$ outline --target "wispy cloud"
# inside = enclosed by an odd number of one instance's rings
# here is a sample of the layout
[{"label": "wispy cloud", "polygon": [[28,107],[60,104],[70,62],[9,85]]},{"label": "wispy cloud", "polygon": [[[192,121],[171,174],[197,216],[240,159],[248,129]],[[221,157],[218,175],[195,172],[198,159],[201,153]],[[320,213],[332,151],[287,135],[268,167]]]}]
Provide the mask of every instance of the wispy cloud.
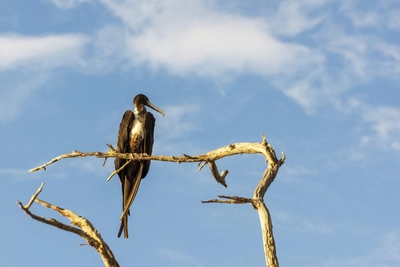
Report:
[{"label": "wispy cloud", "polygon": [[102,0],[133,32],[128,39],[129,56],[134,64],[144,64],[153,69],[164,69],[176,75],[196,74],[202,76],[218,77],[227,73],[254,73],[264,75],[292,72],[306,61],[312,62],[316,59],[311,57],[309,49],[300,44],[284,42],[272,36],[270,32],[268,23],[262,19],[229,14],[219,11],[205,1],[188,1],[183,5],[178,1],[173,0],[160,2],[136,1],[129,1],[119,2],[107,0]]},{"label": "wispy cloud", "polygon": [[187,136],[187,134],[198,128],[196,121],[194,118],[200,111],[200,106],[193,104],[185,104],[181,105],[177,105],[164,107],[164,111],[168,115],[157,121],[157,127],[159,131],[164,133],[162,138],[169,140]]},{"label": "wispy cloud", "polygon": [[0,77],[2,81],[0,96],[0,121],[3,123],[14,119],[23,112],[27,100],[46,83],[51,79],[53,70],[60,67],[74,67],[81,68],[85,67],[84,50],[85,46],[89,41],[89,37],[77,34],[50,35],[44,36],[32,36],[12,34],[2,34],[0,37]]},{"label": "wispy cloud", "polygon": [[84,64],[82,57],[83,48],[88,39],[86,36],[74,34],[56,35],[50,35],[41,37],[10,34],[4,35],[0,35],[0,47],[2,48],[0,51],[0,70],[12,69],[18,67],[34,66],[36,69],[42,67],[52,67],[74,65],[80,65]]},{"label": "wispy cloud", "polygon": [[126,60],[127,40],[128,32],[122,27],[115,25],[108,25],[100,29],[95,32],[89,47],[92,47],[92,53],[89,58],[85,59],[87,60],[85,71],[94,73],[103,72],[107,72],[115,68],[119,64],[123,64]]},{"label": "wispy cloud", "polygon": [[87,2],[91,2],[93,0],[50,0],[51,2],[59,8],[64,9],[68,9],[73,8],[80,4]]},{"label": "wispy cloud", "polygon": [[[188,134],[200,128],[198,119],[197,118],[200,111],[200,106],[193,104],[184,104],[180,105],[168,106],[164,108],[166,116],[157,120],[156,131],[162,133],[157,140],[155,146],[157,153],[171,153],[173,154],[190,153],[195,150],[196,143],[192,142],[189,144],[181,142],[186,139]],[[185,151],[181,151],[184,147]]]},{"label": "wispy cloud", "polygon": [[363,119],[366,123],[370,124],[375,134],[368,136],[369,135],[364,135],[362,140],[362,144],[367,145],[371,145],[372,144],[385,147],[389,147],[400,151],[400,110],[399,108],[384,106],[378,106],[374,107],[370,107],[366,108],[363,115]]},{"label": "wispy cloud", "polygon": [[363,5],[363,9],[360,9],[360,1],[354,0],[347,1],[342,1],[340,4],[340,9],[341,13],[348,17],[352,23],[355,27],[372,28],[382,28],[387,27],[390,29],[400,29],[400,23],[398,15],[396,15],[398,7],[396,1],[391,0],[383,2],[378,1],[371,5]]},{"label": "wispy cloud", "polygon": [[329,2],[331,1],[329,0],[318,1],[314,0],[286,0],[282,1],[279,1],[279,5],[275,14],[272,18],[271,28],[275,34],[279,35],[283,35],[292,36],[299,34],[312,29],[316,26],[323,21],[323,13],[317,13],[318,10]]},{"label": "wispy cloud", "polygon": [[[196,75],[220,80],[224,77],[250,74],[262,77],[309,112],[315,114],[323,108],[332,107],[341,113],[344,109],[352,116],[357,116],[387,141],[398,128],[391,126],[388,131],[382,129],[389,119],[397,121],[385,113],[385,120],[368,114],[368,119],[363,115],[365,111],[344,105],[352,96],[353,88],[376,77],[396,79],[400,73],[400,48],[382,35],[371,35],[364,32],[352,33],[349,29],[349,24],[355,27],[370,27],[377,22],[381,28],[399,29],[393,16],[393,2],[383,5],[378,3],[370,6],[362,14],[357,11],[357,1],[350,1],[346,4],[333,5],[332,1],[302,0],[286,0],[269,8],[266,17],[245,15],[239,12],[228,12],[218,7],[218,3],[211,1],[194,0],[183,3],[177,0],[156,1],[136,0],[99,0],[102,4],[121,21],[121,25],[109,25],[94,32],[92,37],[80,34],[51,35],[38,37],[15,35],[1,35],[0,69],[10,69],[22,66],[73,66],[85,71],[106,71],[114,65],[129,62],[131,66],[138,67],[144,66],[153,70],[164,70],[173,75],[183,76]],[[70,8],[87,1],[83,0],[51,1],[60,8]],[[338,24],[335,16],[341,11],[349,20]],[[179,110],[171,110],[170,124],[175,123],[171,119],[180,117]],[[169,136],[175,138],[179,132],[170,127]],[[84,50],[89,46],[93,48],[89,56],[84,57]],[[193,125],[183,123],[183,132],[189,130]],[[397,149],[399,143],[391,141],[391,147]],[[381,113],[385,112],[381,108],[368,104]],[[16,116],[15,110],[6,117],[11,118]]]}]

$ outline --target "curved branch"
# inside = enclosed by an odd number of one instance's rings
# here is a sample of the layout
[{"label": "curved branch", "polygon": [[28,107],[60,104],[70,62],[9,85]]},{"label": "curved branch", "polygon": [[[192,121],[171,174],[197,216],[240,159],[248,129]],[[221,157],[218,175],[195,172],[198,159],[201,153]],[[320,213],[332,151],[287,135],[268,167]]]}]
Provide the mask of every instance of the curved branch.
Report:
[{"label": "curved branch", "polygon": [[278,259],[276,253],[276,247],[272,229],[273,228],[270,213],[264,202],[264,197],[267,190],[274,180],[281,165],[284,164],[286,158],[284,153],[282,151],[282,157],[279,161],[272,146],[266,142],[264,135],[263,137],[263,142],[260,144],[264,146],[266,154],[264,154],[268,163],[268,167],[264,172],[262,177],[255,190],[252,199],[234,196],[233,197],[219,196],[219,198],[225,198],[229,200],[214,199],[206,201],[202,201],[202,203],[215,203],[238,204],[243,204],[250,203],[258,211],[262,232],[266,262],[267,266],[272,267],[279,267]]},{"label": "curved branch", "polygon": [[[204,203],[251,204],[258,211],[263,235],[264,249],[267,265],[270,267],[278,267],[279,265],[276,253],[275,243],[272,230],[272,224],[269,211],[264,202],[264,195],[275,178],[281,165],[284,164],[286,157],[282,151],[282,158],[278,159],[272,146],[268,143],[263,134],[261,143],[236,143],[228,145],[206,153],[195,156],[191,156],[184,154],[181,156],[162,156],[142,154],[129,154],[118,153],[110,144],[106,145],[110,148],[108,152],[80,152],[75,150],[70,154],[63,154],[40,166],[39,166],[28,171],[35,172],[42,169],[46,171],[46,167],[62,159],[69,158],[94,156],[98,158],[121,158],[131,160],[151,160],[172,162],[183,163],[199,162],[199,172],[208,162],[212,174],[217,182],[227,187],[225,179],[229,171],[225,170],[219,174],[218,169],[215,162],[220,159],[229,156],[240,154],[261,154],[265,156],[268,166],[255,190],[252,198],[222,196],[218,196],[227,200],[221,200],[215,199],[201,202]],[[111,173],[107,181],[126,166],[126,165]]]},{"label": "curved branch", "polygon": [[[45,183],[42,183],[38,190],[32,197],[28,204],[24,206],[21,202],[17,201],[18,204],[23,211],[33,219],[41,222],[78,235],[85,239],[89,245],[96,249],[103,261],[106,267],[120,267],[114,256],[111,250],[106,243],[102,238],[100,234],[94,227],[89,220],[86,219],[69,210],[67,210],[52,204],[36,198],[40,193]],[[62,223],[52,218],[48,219],[39,216],[32,213],[29,209],[33,202],[36,202],[59,213],[71,221],[72,226],[68,225]],[[76,226],[79,228],[73,227]]]}]

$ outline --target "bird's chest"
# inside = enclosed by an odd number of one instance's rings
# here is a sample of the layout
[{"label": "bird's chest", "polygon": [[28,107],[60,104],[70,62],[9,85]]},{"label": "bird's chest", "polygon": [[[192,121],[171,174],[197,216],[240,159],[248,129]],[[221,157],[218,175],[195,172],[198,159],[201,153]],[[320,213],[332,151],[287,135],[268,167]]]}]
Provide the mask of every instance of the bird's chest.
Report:
[{"label": "bird's chest", "polygon": [[130,147],[135,149],[133,150],[136,150],[141,145],[144,138],[144,129],[143,127],[144,125],[139,119],[135,118],[135,119],[132,126],[130,136]]}]

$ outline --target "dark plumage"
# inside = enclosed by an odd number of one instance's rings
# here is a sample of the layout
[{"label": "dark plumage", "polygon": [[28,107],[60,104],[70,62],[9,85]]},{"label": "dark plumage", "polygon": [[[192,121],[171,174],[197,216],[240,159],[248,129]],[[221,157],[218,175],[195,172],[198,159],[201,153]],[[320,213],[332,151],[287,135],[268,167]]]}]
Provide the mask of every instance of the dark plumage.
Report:
[{"label": "dark plumage", "polygon": [[[153,138],[155,123],[155,117],[149,112],[147,112],[145,106],[149,107],[160,113],[164,116],[164,112],[160,109],[153,105],[145,95],[139,94],[133,99],[134,111],[128,110],[124,113],[119,129],[117,143],[117,151],[121,153],[145,153],[151,156],[154,139]],[[124,237],[128,239],[128,221],[129,209],[135,198],[141,179],[145,178],[149,170],[150,165],[150,161],[146,160],[136,160],[131,162],[122,170],[118,174],[122,185],[123,205],[123,212],[120,219],[121,220],[121,224],[118,235],[119,238],[124,230]],[[115,169],[117,170],[125,164],[127,160],[116,158],[115,161]]]}]

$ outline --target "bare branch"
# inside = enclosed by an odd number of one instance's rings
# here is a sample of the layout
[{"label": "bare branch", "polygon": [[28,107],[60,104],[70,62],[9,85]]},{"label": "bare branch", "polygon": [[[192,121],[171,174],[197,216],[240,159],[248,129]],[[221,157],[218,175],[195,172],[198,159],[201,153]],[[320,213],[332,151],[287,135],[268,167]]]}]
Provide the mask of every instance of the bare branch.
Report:
[{"label": "bare branch", "polygon": [[259,215],[262,232],[263,243],[264,245],[264,250],[266,258],[266,263],[268,267],[279,267],[278,259],[276,253],[276,247],[272,229],[273,228],[272,224],[272,220],[268,209],[263,201],[254,201],[253,205],[255,206],[257,210]]},{"label": "bare branch", "polygon": [[208,162],[208,163],[210,167],[211,172],[217,182],[224,186],[226,189],[227,185],[225,179],[226,175],[229,173],[228,170],[225,170],[221,172],[221,175],[219,174],[218,169],[215,163],[215,161],[210,161],[212,162]]},{"label": "bare branch", "polygon": [[225,198],[229,200],[214,199],[206,201],[202,201],[202,203],[216,203],[239,204],[243,204],[250,203],[258,211],[262,232],[266,262],[268,267],[279,267],[278,259],[276,253],[275,241],[273,235],[271,217],[269,211],[264,202],[264,197],[266,192],[276,176],[281,165],[284,164],[286,158],[284,152],[282,152],[282,158],[278,161],[273,147],[269,144],[267,142],[264,135],[262,135],[263,140],[261,144],[265,149],[265,156],[268,163],[268,166],[263,175],[255,190],[252,199],[234,196],[233,197],[223,196],[217,196],[220,198]]},{"label": "bare branch", "polygon": [[248,204],[248,203],[252,204],[253,202],[254,201],[250,198],[247,198],[235,196],[225,196],[221,195],[223,196],[217,196],[220,198],[224,198],[229,200],[224,200],[214,199],[205,201],[201,201],[201,203],[205,204],[206,203],[217,203],[236,204]]},{"label": "bare branch", "polygon": [[240,154],[262,154],[267,157],[266,143],[265,138],[262,143],[239,143],[231,144],[221,148],[208,152],[208,153],[195,156],[184,155],[180,156],[164,156],[124,153],[118,153],[110,144],[106,145],[111,149],[107,152],[82,152],[75,150],[69,154],[63,154],[40,166],[30,169],[29,172],[35,172],[46,168],[48,166],[60,160],[68,158],[85,157],[93,156],[99,158],[111,158],[116,157],[124,159],[139,160],[151,160],[173,162],[181,163],[184,162],[188,163],[193,162],[210,162],[218,160],[224,157]]},{"label": "bare branch", "polygon": [[[78,235],[85,239],[89,245],[96,249],[101,257],[106,267],[119,267],[119,265],[110,249],[99,233],[90,222],[90,221],[80,216],[75,213],[39,199],[36,198],[40,193],[45,183],[42,183],[38,190],[32,197],[30,201],[27,205],[23,206],[21,202],[17,201],[18,204],[23,211],[33,219],[41,222]],[[29,211],[30,206],[32,205],[33,201],[39,203],[45,207],[52,209],[71,221],[72,226],[64,224],[52,218],[48,219],[36,215]],[[73,227],[75,226],[79,228]]]},{"label": "bare branch", "polygon": [[29,209],[33,203],[36,199],[39,194],[40,194],[45,183],[43,181],[42,183],[35,194],[33,195],[32,196],[29,202],[24,207],[24,209]]},{"label": "bare branch", "polygon": [[[42,169],[46,171],[46,167],[62,159],[69,158],[94,156],[98,158],[110,158],[115,157],[130,160],[152,160],[182,163],[199,162],[199,171],[208,163],[212,174],[217,182],[227,187],[225,180],[229,171],[225,170],[219,174],[218,169],[215,162],[220,159],[229,156],[240,154],[262,154],[266,159],[268,166],[255,190],[252,198],[222,196],[218,196],[225,199],[213,199],[201,202],[204,203],[216,203],[239,204],[251,204],[258,211],[263,235],[264,249],[267,266],[272,267],[279,267],[272,229],[272,224],[270,214],[264,202],[264,197],[266,192],[276,176],[281,165],[284,164],[286,157],[282,151],[282,158],[278,159],[272,146],[266,140],[263,134],[261,143],[237,143],[231,144],[204,154],[193,156],[185,154],[181,156],[162,156],[142,154],[127,154],[119,153],[109,144],[106,145],[110,148],[108,152],[80,152],[75,150],[70,154],[63,154],[40,166],[28,171],[35,172]],[[123,169],[130,162],[128,161],[122,167],[111,174],[107,181],[114,175]]]}]

